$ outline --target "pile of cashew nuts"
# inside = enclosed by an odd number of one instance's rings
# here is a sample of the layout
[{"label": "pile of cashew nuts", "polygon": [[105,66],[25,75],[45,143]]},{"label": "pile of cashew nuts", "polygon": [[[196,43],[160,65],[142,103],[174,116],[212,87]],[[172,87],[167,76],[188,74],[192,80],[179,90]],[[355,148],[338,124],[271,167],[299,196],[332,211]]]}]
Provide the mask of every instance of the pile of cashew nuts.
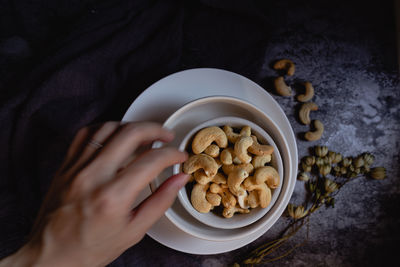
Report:
[{"label": "pile of cashew nuts", "polygon": [[[297,100],[300,102],[303,102],[299,112],[299,118],[302,123],[306,125],[311,125],[310,115],[310,111],[314,111],[318,110],[318,105],[313,102],[309,102],[314,96],[314,89],[311,83],[307,81],[303,85],[305,89],[305,93],[297,96]],[[282,59],[274,63],[273,68],[278,71],[284,71],[287,76],[293,76],[295,72],[295,65],[292,60],[286,59]],[[314,131],[309,131],[305,133],[304,138],[308,141],[315,141],[320,139],[324,131],[324,126],[320,120],[313,120]],[[274,85],[277,93],[282,96],[292,96],[292,89],[286,83],[283,76],[280,76],[274,79]]]},{"label": "pile of cashew nuts", "polygon": [[271,166],[266,166],[271,160],[272,154],[274,150],[272,146],[265,144],[260,144],[249,126],[245,126],[237,133],[229,126],[219,127],[213,126],[201,129],[194,137],[191,146],[191,155],[183,165],[183,171],[188,174],[191,174],[194,182],[190,197],[192,205],[198,212],[207,213],[211,211],[214,207],[223,206],[222,216],[229,219],[236,213],[249,213],[251,208],[261,207],[265,208],[270,204],[271,198],[271,189],[275,189],[279,186],[280,180],[278,172]]}]

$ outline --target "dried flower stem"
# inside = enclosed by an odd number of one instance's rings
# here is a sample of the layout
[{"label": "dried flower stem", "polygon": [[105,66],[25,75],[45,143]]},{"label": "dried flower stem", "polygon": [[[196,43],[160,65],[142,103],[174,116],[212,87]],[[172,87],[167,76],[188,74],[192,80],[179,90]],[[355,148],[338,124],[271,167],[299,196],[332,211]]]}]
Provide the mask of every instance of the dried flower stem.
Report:
[{"label": "dried flower stem", "polygon": [[[339,182],[335,182],[325,177],[316,176],[315,182],[315,191],[311,192],[307,202],[312,201],[312,206],[305,212],[307,212],[305,216],[300,218],[294,219],[283,232],[280,238],[274,240],[262,245],[250,253],[248,258],[242,261],[242,264],[247,265],[254,265],[276,261],[281,259],[287,256],[297,248],[304,245],[308,241],[309,229],[309,216],[321,208],[325,204],[327,199],[332,198],[338,194],[343,186],[349,182],[361,176],[361,175],[356,176],[356,177]],[[283,245],[301,229],[305,225],[307,225],[307,238],[301,243],[297,244],[280,255],[269,259],[265,259]],[[323,194],[318,187],[323,185],[325,186]],[[241,266],[236,263],[235,266]]]}]

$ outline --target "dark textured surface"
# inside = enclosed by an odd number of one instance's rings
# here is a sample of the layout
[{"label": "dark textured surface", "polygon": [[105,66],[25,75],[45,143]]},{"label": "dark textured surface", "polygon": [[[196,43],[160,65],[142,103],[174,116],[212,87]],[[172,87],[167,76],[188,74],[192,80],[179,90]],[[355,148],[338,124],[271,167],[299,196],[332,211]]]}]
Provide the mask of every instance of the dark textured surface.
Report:
[{"label": "dark textured surface", "polygon": [[[137,93],[120,94],[106,87],[114,88],[114,80],[122,80],[117,89],[121,91],[132,83],[142,89],[166,74],[182,69],[196,67],[220,67],[243,74],[259,82],[267,91],[271,92],[285,111],[298,138],[299,157],[305,156],[310,145],[323,144],[346,155],[353,155],[366,151],[373,151],[376,157],[376,164],[387,167],[388,179],[381,181],[361,178],[350,183],[339,193],[334,209],[322,209],[311,217],[308,242],[284,259],[269,265],[312,266],[377,266],[387,264],[397,256],[396,246],[400,240],[400,216],[398,210],[400,203],[400,133],[400,93],[393,5],[392,1],[301,1],[295,4],[285,0],[269,4],[260,12],[268,19],[268,28],[259,20],[259,27],[241,22],[258,15],[238,6],[226,9],[226,3],[218,5],[212,1],[202,1],[203,5],[194,5],[183,13],[173,5],[165,5],[162,14],[150,20],[146,17],[141,21],[152,30],[146,38],[132,37],[136,46],[113,44],[114,48],[120,49],[123,60],[104,58],[108,65],[117,65],[116,69],[107,70],[108,78],[103,80],[101,71],[95,78],[92,60],[107,57],[113,38],[130,38],[131,20],[136,21],[130,10],[159,10],[157,2],[126,8],[127,15],[116,20],[97,13],[106,9],[94,8],[93,1],[71,1],[59,25],[53,23],[58,14],[54,13],[50,16],[38,16],[48,9],[55,10],[49,3],[44,8],[35,6],[17,14],[13,11],[22,1],[17,1],[12,5],[5,1],[0,6],[1,21],[15,17],[16,24],[2,25],[0,50],[2,101],[25,91],[33,99],[29,93],[36,85],[12,86],[32,68],[36,70],[35,83],[44,83],[39,100],[54,88],[65,86],[69,94],[59,97],[81,97],[70,102],[76,110],[83,105],[94,105],[83,115],[74,113],[72,108],[62,107],[70,112],[53,113],[60,104],[56,100],[32,118],[32,127],[48,127],[52,134],[39,140],[48,153],[63,151],[77,126],[101,119],[121,117],[127,104],[132,102]],[[172,250],[147,237],[114,262],[112,266],[224,266],[232,263],[259,245],[277,237],[289,220],[283,216],[271,230],[251,244],[229,253],[207,256],[190,255]],[[307,127],[299,124],[295,112],[297,103],[293,97],[285,98],[274,95],[270,80],[277,74],[269,67],[273,61],[283,57],[291,58],[296,64],[296,75],[287,81],[292,85],[305,80],[312,81],[316,91],[315,101],[321,108],[312,115],[325,123],[325,133],[322,140],[311,144],[301,140],[300,133],[307,131]],[[99,25],[110,31],[109,38],[96,41],[92,47],[81,46],[79,42],[85,43],[85,35],[69,36],[61,46],[55,42],[44,48],[42,43],[63,34],[61,30],[55,36],[53,26],[69,32],[73,20],[78,17],[88,28],[87,34],[93,36]],[[9,229],[6,237],[2,237],[1,255],[9,254],[22,240],[21,236],[29,227],[30,216],[25,214],[3,226],[3,231]],[[159,37],[175,50],[159,50],[159,60],[152,62],[159,67],[153,71],[152,66],[140,61],[141,73],[133,72],[137,54],[149,52],[152,48],[143,49],[142,44]],[[237,15],[238,22],[236,26],[237,32],[231,32],[219,40],[216,36],[209,36],[208,31],[215,26],[213,33],[229,28],[228,22]],[[101,88],[96,96],[72,90],[81,76],[90,88]],[[1,220],[5,221],[17,201],[11,197],[2,203]],[[182,22],[182,13],[188,19],[183,30],[168,38],[159,33],[173,29]],[[82,119],[64,133],[60,125],[66,115]],[[34,175],[43,175],[49,179],[49,162],[40,161]],[[300,205],[304,191],[302,182],[297,182],[292,201]],[[57,56],[41,65],[32,59],[51,55],[51,51],[57,51]],[[289,242],[289,247],[306,239],[305,229]],[[48,181],[41,181],[37,186],[33,199],[44,192]],[[108,97],[122,103],[120,110],[112,109],[113,105],[103,100]],[[36,27],[23,27],[17,23],[37,24],[41,31],[20,31]],[[50,79],[39,79],[50,72],[49,67],[57,69]],[[252,48],[257,46],[254,52],[244,56],[241,51]],[[241,35],[253,43],[239,42]],[[7,144],[8,138],[2,130],[2,141]],[[232,58],[222,60],[220,55],[225,53]],[[16,118],[23,118],[24,113],[12,114]],[[110,22],[112,29],[108,29],[102,21]],[[251,58],[261,50],[266,54]],[[256,29],[245,34],[249,25]],[[106,7],[117,9],[118,3]],[[222,49],[236,43],[233,49]],[[44,146],[51,139],[53,146]],[[42,151],[39,158],[47,159]],[[263,61],[264,65],[258,69],[258,63]],[[5,241],[15,246],[4,246]],[[45,24],[37,17],[45,18]],[[199,30],[187,32],[187,28]],[[1,171],[4,176],[8,168]],[[75,73],[68,72],[75,67]],[[2,160],[8,160],[3,153]],[[45,29],[39,25],[49,25]]]}]

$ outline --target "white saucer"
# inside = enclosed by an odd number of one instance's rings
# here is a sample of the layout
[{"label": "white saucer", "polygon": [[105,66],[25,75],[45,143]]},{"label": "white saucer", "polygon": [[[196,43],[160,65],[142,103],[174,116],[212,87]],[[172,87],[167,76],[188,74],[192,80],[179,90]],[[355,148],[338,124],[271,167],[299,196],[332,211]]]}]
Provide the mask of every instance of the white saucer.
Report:
[{"label": "white saucer", "polygon": [[[279,126],[283,133],[288,144],[292,169],[289,190],[291,195],[295,185],[297,169],[297,149],[295,137],[289,122],[283,111],[275,100],[262,88],[247,78],[231,72],[215,69],[193,69],[173,74],[155,83],[142,93],[131,105],[122,120],[127,121],[156,121],[162,123],[174,112],[185,104],[199,98],[215,95],[225,95],[240,98],[255,105],[270,116]],[[151,237],[162,244],[176,250],[194,254],[215,254],[230,251],[246,245],[265,233],[265,228],[239,239],[219,242],[202,239],[189,235],[178,228],[164,216],[146,233]],[[140,201],[150,195],[150,187],[142,192]],[[282,214],[287,203],[278,211]]]}]

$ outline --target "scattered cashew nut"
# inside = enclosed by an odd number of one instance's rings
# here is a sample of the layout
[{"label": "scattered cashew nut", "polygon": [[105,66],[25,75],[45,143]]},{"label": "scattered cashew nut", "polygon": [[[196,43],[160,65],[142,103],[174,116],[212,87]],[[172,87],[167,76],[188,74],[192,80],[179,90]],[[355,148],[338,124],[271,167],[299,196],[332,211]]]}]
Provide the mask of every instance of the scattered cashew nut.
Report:
[{"label": "scattered cashew nut", "polygon": [[207,176],[211,177],[215,176],[217,172],[219,167],[215,160],[211,157],[205,154],[197,154],[199,155],[194,155],[190,157],[189,158],[183,165],[183,169],[184,173],[188,174],[192,174],[193,173],[199,169],[203,169],[204,171]]},{"label": "scattered cashew nut", "polygon": [[274,189],[278,187],[280,183],[280,178],[278,173],[275,168],[274,168],[270,166],[265,166],[257,169],[256,170],[254,175],[254,179],[257,184],[260,184],[266,182],[269,188],[270,188]]},{"label": "scattered cashew nut", "polygon": [[295,65],[292,60],[286,59],[282,59],[278,61],[272,67],[276,70],[286,70],[286,74],[289,76],[293,76],[295,72]]},{"label": "scattered cashew nut", "polygon": [[311,120],[310,119],[310,111],[314,111],[318,110],[318,105],[313,102],[309,102],[302,104],[302,105],[299,112],[299,118],[302,123],[306,125],[310,124]]},{"label": "scattered cashew nut", "polygon": [[234,207],[225,208],[222,213],[225,218],[231,218],[236,212],[243,213],[247,213],[251,212],[247,209],[244,209],[238,206],[232,206]]},{"label": "scattered cashew nut", "polygon": [[314,120],[313,122],[315,130],[316,131],[310,131],[305,133],[305,139],[309,141],[315,141],[320,139],[324,131],[324,126],[321,121],[317,120]]},{"label": "scattered cashew nut", "polygon": [[192,150],[194,154],[199,154],[205,150],[211,143],[216,142],[219,147],[223,148],[227,147],[228,143],[227,137],[225,133],[221,128],[214,126],[212,127],[208,127],[201,130],[196,134],[193,140],[192,145]]},{"label": "scattered cashew nut", "polygon": [[255,155],[261,156],[262,155],[270,155],[273,153],[274,149],[272,146],[268,145],[262,145],[258,143],[257,138],[256,136],[252,135],[251,138],[253,139],[253,143],[248,149],[249,152]]},{"label": "scattered cashew nut", "polygon": [[251,179],[250,177],[245,179],[244,184],[245,188],[249,191],[252,192],[250,191],[256,190],[258,194],[259,203],[261,208],[266,208],[269,204],[271,201],[271,190],[267,185],[266,183],[257,184],[255,180],[254,181],[254,177],[252,178]]},{"label": "scattered cashew nut", "polygon": [[305,93],[297,96],[297,100],[301,102],[306,102],[312,99],[314,95],[314,89],[311,83],[310,82],[306,82],[304,83],[305,89]]},{"label": "scattered cashew nut", "polygon": [[234,171],[231,172],[228,177],[227,182],[229,190],[236,196],[244,195],[246,191],[246,190],[241,187],[242,182],[250,175],[243,169],[239,168]]},{"label": "scattered cashew nut", "polygon": [[285,82],[283,77],[282,76],[278,76],[280,77],[275,78],[274,83],[275,88],[277,93],[282,96],[291,96],[292,92],[291,86],[290,88]]},{"label": "scattered cashew nut", "polygon": [[251,162],[252,158],[247,152],[249,147],[253,145],[253,138],[249,136],[245,137],[242,137],[235,143],[234,147],[234,151],[239,160],[243,163],[247,163]]},{"label": "scattered cashew nut", "polygon": [[255,169],[265,166],[265,164],[270,162],[272,158],[273,157],[269,154],[265,154],[267,155],[255,156],[253,157],[252,161],[252,165],[253,165]]},{"label": "scattered cashew nut", "polygon": [[206,193],[209,187],[209,184],[204,185],[200,184],[195,184],[192,190],[191,195],[191,202],[194,208],[198,211],[202,213],[207,213],[213,208],[212,204],[209,203],[206,198]]}]

